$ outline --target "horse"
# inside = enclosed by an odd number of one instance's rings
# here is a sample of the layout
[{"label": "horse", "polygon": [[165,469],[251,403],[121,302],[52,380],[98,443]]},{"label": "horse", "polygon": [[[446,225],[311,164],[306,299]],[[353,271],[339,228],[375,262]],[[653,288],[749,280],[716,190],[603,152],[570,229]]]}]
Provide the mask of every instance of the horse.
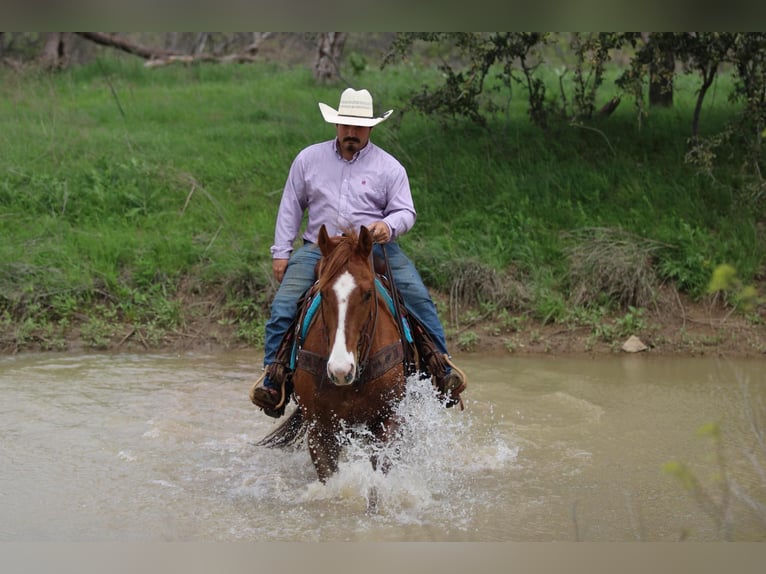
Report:
[{"label": "horse", "polygon": [[[298,329],[306,332],[297,336],[295,368],[292,377],[294,396],[298,406],[283,424],[258,444],[279,447],[295,444],[306,435],[311,458],[319,480],[324,483],[337,472],[344,434],[355,429],[382,445],[392,440],[396,431],[395,407],[404,396],[408,371],[406,339],[402,334],[402,323],[395,318],[397,308],[391,305],[391,295],[382,287],[372,261],[373,240],[370,231],[363,225],[358,233],[348,229],[342,236],[331,237],[322,225],[317,242],[321,252],[313,298],[320,298],[309,318],[302,319]],[[389,459],[381,461],[375,453],[369,455],[373,468],[388,471]]]}]

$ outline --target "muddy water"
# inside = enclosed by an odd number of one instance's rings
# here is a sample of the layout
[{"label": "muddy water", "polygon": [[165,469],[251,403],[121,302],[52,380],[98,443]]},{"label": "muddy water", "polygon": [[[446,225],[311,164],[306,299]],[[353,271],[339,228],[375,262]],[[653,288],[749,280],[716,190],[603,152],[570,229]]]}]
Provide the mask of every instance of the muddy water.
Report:
[{"label": "muddy water", "polygon": [[[577,541],[766,540],[766,451],[763,443],[766,372],[763,361],[723,361],[709,358],[669,359],[645,356],[598,359],[459,357],[470,381],[466,410],[443,409],[420,381],[410,381],[411,392],[401,409],[406,439],[395,467],[386,477],[371,471],[361,445],[348,446],[339,474],[326,485],[318,484],[306,450],[272,450],[254,445],[276,426],[249,403],[247,393],[261,359],[249,352],[204,355],[30,355],[0,358],[0,541],[250,541]],[[679,479],[662,470],[671,461],[685,462],[715,505],[729,491],[728,503],[713,508],[683,489]],[[710,423],[721,424],[722,467],[712,440],[697,431]],[[378,489],[379,509],[375,516],[365,513],[370,485]],[[720,489],[722,468],[730,488]]]}]

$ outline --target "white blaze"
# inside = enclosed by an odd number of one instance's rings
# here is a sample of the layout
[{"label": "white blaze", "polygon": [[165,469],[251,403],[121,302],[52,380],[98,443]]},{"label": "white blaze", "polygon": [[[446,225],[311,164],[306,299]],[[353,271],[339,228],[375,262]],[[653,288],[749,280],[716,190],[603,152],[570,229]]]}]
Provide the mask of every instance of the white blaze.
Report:
[{"label": "white blaze", "polygon": [[348,310],[349,296],[357,286],[352,275],[347,271],[339,276],[332,287],[338,302],[338,324],[334,344],[327,362],[327,370],[331,380],[340,385],[351,384],[354,378],[355,362],[353,354],[347,348],[345,332],[345,326]]}]

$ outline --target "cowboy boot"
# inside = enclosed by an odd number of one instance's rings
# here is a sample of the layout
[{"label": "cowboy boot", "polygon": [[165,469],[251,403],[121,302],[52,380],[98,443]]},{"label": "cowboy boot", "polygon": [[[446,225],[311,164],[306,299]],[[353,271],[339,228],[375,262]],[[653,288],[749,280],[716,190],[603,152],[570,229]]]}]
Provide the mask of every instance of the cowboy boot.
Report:
[{"label": "cowboy boot", "polygon": [[273,418],[279,418],[284,414],[286,406],[290,399],[292,392],[291,378],[292,374],[289,370],[279,363],[273,363],[265,368],[263,373],[251,388],[249,395],[251,401],[267,415]]},{"label": "cowboy boot", "polygon": [[432,376],[432,380],[441,397],[446,399],[445,406],[449,408],[458,404],[464,410],[464,405],[459,395],[467,388],[466,378],[464,372],[455,366],[448,355],[439,353],[430,339],[419,327],[416,331],[416,337],[421,363]]},{"label": "cowboy boot", "polygon": [[452,362],[449,356],[445,354],[443,357],[447,367],[442,371],[441,376],[436,376],[436,386],[442,396],[446,397],[445,407],[450,408],[458,403],[460,406],[460,410],[464,410],[464,404],[460,396],[467,386],[466,378],[464,372],[455,365]]}]

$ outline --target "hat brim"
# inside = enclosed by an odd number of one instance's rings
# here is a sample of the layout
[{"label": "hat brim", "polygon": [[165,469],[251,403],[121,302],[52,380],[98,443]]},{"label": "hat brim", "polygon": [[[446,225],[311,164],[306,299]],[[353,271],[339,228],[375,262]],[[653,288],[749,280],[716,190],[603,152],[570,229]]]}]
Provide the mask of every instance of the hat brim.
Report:
[{"label": "hat brim", "polygon": [[320,102],[318,104],[323,117],[326,122],[334,124],[351,125],[365,127],[372,127],[387,119],[394,110],[389,110],[379,117],[375,118],[370,118],[354,116],[341,115],[334,109],[326,104]]}]

